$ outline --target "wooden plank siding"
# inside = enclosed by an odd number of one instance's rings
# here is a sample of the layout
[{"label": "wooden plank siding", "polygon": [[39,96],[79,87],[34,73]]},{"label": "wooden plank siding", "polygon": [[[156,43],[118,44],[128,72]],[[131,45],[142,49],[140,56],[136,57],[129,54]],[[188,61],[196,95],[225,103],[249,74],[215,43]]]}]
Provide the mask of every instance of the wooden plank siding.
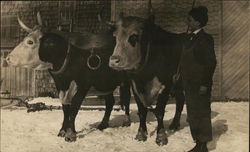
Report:
[{"label": "wooden plank siding", "polygon": [[35,94],[35,84],[33,80],[34,78],[34,71],[33,71],[29,69],[22,68],[8,67],[1,67],[1,80],[3,80],[2,84],[1,85],[1,92],[3,92],[7,91],[11,93],[10,96],[14,97],[19,96],[34,96]]},{"label": "wooden plank siding", "polygon": [[223,46],[222,55],[223,53],[222,60],[222,93],[225,98],[235,99],[239,98],[244,99],[249,99],[249,14],[249,1],[224,1],[223,4]]}]

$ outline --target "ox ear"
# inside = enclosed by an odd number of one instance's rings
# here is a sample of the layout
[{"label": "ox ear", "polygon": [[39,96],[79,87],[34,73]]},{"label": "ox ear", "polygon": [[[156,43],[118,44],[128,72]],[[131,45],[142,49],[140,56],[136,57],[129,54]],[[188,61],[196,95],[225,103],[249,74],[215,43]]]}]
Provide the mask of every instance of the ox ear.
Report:
[{"label": "ox ear", "polygon": [[102,19],[102,15],[104,10],[104,8],[103,6],[101,10],[98,14],[98,21],[101,23],[103,23],[111,27],[115,26],[115,22],[109,21],[105,21]]}]

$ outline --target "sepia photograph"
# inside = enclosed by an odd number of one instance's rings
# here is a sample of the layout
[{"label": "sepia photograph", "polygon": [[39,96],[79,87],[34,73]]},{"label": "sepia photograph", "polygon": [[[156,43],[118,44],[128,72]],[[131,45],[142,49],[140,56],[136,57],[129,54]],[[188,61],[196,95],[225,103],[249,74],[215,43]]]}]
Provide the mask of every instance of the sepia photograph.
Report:
[{"label": "sepia photograph", "polygon": [[249,152],[249,129],[250,33],[250,0],[63,0],[52,1],[44,0],[42,1],[1,1],[0,97],[0,152]]}]

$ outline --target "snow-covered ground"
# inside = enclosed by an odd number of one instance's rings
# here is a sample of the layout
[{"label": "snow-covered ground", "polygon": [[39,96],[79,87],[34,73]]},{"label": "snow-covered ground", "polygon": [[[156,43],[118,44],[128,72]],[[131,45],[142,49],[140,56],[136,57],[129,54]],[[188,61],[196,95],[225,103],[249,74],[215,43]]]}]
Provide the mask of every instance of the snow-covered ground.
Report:
[{"label": "snow-covered ground", "polygon": [[[63,113],[61,110],[45,111],[27,113],[25,108],[11,110],[9,109],[1,109],[1,152],[166,152],[183,152],[188,150],[194,146],[191,137],[188,124],[186,121],[186,116],[187,118],[185,107],[182,115],[180,131],[174,132],[167,130],[169,143],[165,146],[158,146],[155,142],[156,135],[155,128],[157,124],[155,117],[152,113],[148,113],[148,140],[145,142],[139,142],[134,139],[139,125],[136,104],[131,104],[131,117],[133,122],[130,127],[121,127],[124,116],[124,111],[112,111],[110,123],[110,128],[103,131],[100,131],[95,129],[103,117],[104,111],[96,110],[97,107],[93,108],[95,110],[79,111],[76,121],[76,130],[79,132],[78,137],[76,142],[70,143],[65,142],[63,138],[57,137],[57,134],[60,128],[63,117]],[[214,140],[208,144],[209,150],[212,152],[249,152],[249,102],[235,102],[219,103],[217,102],[212,104],[212,112],[213,132]],[[166,128],[168,127],[173,117],[175,110],[175,105],[173,104],[167,105],[164,121]],[[45,101],[46,105],[59,105],[58,99],[44,98],[37,98],[32,101],[32,103]],[[88,106],[88,110],[92,108]]]}]

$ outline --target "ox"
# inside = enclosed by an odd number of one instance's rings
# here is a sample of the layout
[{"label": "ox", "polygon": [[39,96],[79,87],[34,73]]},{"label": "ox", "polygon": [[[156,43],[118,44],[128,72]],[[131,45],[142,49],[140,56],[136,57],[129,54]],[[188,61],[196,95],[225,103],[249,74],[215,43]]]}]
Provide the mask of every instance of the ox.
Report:
[{"label": "ox", "polygon": [[31,29],[22,22],[18,16],[18,21],[22,28],[26,30],[29,33],[19,45],[15,47],[13,51],[8,56],[6,60],[9,65],[40,69],[48,69],[55,82],[56,87],[59,92],[59,98],[61,99],[64,116],[62,127],[59,132],[58,136],[65,137],[65,140],[70,142],[76,140],[75,121],[80,106],[88,91],[91,87],[103,93],[106,104],[106,110],[102,121],[98,127],[98,129],[104,129],[108,127],[108,123],[113,106],[115,102],[113,95],[113,90],[122,83],[121,88],[121,100],[125,103],[126,115],[124,125],[130,125],[129,111],[130,91],[130,84],[127,76],[122,72],[118,72],[112,69],[108,66],[109,58],[113,51],[115,44],[115,39],[112,35],[112,31],[108,31],[100,34],[84,33],[81,34],[57,31],[52,31],[43,27],[39,12],[37,16],[39,25]]},{"label": "ox", "polygon": [[[168,98],[173,86],[172,76],[176,73],[182,49],[181,40],[183,36],[180,34],[175,34],[167,32],[155,24],[154,23],[154,16],[152,15],[147,19],[145,19],[133,16],[125,16],[121,13],[118,20],[114,25],[116,30],[113,33],[116,38],[116,45],[113,53],[109,61],[109,66],[114,69],[120,71],[126,71],[132,76],[132,86],[139,113],[140,123],[136,139],[140,141],[145,141],[147,137],[146,116],[148,111],[153,111],[157,119],[158,124],[156,142],[159,145],[164,145],[168,142],[164,127],[163,119]],[[184,95],[181,88],[179,88],[176,95],[177,106],[175,116],[171,125],[170,128],[178,128],[181,114],[184,103]],[[152,107],[153,102],[157,102],[155,108]]]}]

